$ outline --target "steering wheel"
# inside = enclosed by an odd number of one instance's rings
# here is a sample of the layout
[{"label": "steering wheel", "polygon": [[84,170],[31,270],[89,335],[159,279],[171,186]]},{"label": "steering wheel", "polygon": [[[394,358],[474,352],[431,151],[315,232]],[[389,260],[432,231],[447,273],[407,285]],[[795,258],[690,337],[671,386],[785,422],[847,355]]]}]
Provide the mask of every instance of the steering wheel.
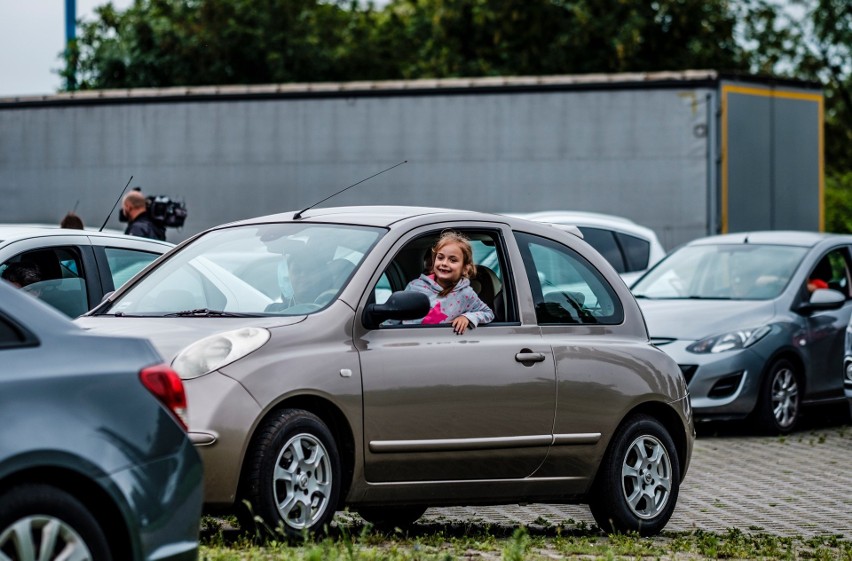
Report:
[{"label": "steering wheel", "polygon": [[314,304],[315,304],[321,307],[329,303],[333,297],[337,294],[338,290],[336,289],[329,289],[320,293],[314,300]]}]

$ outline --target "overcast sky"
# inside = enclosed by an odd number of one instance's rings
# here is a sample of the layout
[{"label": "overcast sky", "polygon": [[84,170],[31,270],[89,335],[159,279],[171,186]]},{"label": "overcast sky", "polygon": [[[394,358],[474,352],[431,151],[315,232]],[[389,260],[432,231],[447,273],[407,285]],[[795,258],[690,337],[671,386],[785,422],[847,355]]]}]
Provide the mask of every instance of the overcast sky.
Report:
[{"label": "overcast sky", "polygon": [[[56,93],[62,82],[56,71],[63,66],[59,56],[64,48],[65,38],[65,0],[0,0],[0,97],[23,95]],[[77,0],[77,19],[93,20],[93,7],[107,3],[106,0]],[[113,5],[124,10],[132,4],[132,0],[112,0]]]}]

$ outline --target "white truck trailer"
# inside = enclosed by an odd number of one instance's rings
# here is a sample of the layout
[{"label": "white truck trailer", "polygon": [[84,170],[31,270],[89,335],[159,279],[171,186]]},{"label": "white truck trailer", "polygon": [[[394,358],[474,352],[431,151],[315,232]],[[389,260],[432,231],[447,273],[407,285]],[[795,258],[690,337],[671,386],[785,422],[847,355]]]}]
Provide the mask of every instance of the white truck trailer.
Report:
[{"label": "white truck trailer", "polygon": [[[655,230],[667,249],[702,235],[753,229],[823,229],[823,93],[818,84],[722,74],[711,70],[660,73],[489,78],[90,91],[0,100],[0,222],[57,222],[74,204],[88,226],[100,226],[129,177],[149,195],[163,194],[185,201],[190,214],[183,229],[168,231],[169,241],[178,241],[210,226],[250,216],[303,208],[346,186],[406,159],[407,163],[343,193],[324,204],[411,204],[515,213],[556,209],[594,211],[624,216]],[[106,226],[122,229],[114,213]]]}]

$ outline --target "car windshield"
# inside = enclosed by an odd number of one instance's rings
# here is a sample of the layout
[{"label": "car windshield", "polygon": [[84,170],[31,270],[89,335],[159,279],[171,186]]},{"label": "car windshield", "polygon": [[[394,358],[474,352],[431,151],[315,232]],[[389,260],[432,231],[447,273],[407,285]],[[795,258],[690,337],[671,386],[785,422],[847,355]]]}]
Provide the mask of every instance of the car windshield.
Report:
[{"label": "car windshield", "polygon": [[807,248],[791,246],[746,244],[733,245],[731,244],[687,246],[676,251],[660,263],[632,287],[635,297],[671,299],[685,298],[694,299],[726,299],[763,300],[775,298],[783,291],[797,267],[807,252]]},{"label": "car windshield", "polygon": [[385,231],[377,228],[325,224],[279,223],[224,228],[207,233],[181,249],[145,276],[102,313],[117,315],[220,317],[267,315],[303,315],[323,308],[336,298],[366,254]]}]

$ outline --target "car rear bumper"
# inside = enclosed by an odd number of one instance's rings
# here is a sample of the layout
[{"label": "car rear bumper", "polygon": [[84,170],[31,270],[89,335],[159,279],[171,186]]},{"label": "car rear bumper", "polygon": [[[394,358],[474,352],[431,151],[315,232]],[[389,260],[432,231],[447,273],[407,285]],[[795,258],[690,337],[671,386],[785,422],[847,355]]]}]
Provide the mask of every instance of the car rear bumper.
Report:
[{"label": "car rear bumper", "polygon": [[203,496],[202,489],[203,470],[199,455],[187,439],[179,451],[167,457],[130,467],[113,474],[107,478],[107,485],[116,486],[123,499],[123,506],[135,559],[150,561],[193,561],[198,558],[199,532]]}]

